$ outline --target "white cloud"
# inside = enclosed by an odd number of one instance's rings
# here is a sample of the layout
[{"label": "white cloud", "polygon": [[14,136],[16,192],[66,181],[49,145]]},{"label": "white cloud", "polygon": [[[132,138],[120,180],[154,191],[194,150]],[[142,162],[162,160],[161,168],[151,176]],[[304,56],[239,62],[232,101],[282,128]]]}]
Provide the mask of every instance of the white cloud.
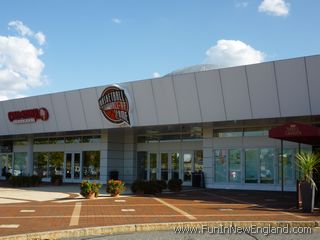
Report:
[{"label": "white cloud", "polygon": [[[41,86],[46,83],[46,79],[43,75],[43,71],[45,66],[39,57],[39,56],[43,54],[43,50],[31,43],[28,37],[34,37],[33,32],[25,25],[21,25],[19,21],[9,22],[9,26],[16,28],[21,36],[0,36],[0,100],[3,100],[20,97],[24,96],[24,92],[28,89]],[[45,41],[44,37],[41,41],[43,36],[39,35],[40,42]]]},{"label": "white cloud", "polygon": [[37,40],[37,41],[39,45],[43,45],[45,42],[45,35],[41,32],[34,33],[28,26],[24,25],[24,24],[22,21],[17,20],[9,22],[8,26],[16,30],[20,36],[21,35],[23,37],[31,37]]},{"label": "white cloud", "polygon": [[111,19],[113,23],[117,24],[121,24],[122,22],[122,20],[118,18],[113,18]]},{"label": "white cloud", "polygon": [[157,78],[161,77],[160,73],[156,72],[155,72],[152,74],[153,78]]},{"label": "white cloud", "polygon": [[260,63],[264,60],[265,54],[260,51],[255,49],[243,42],[238,40],[226,40],[222,39],[217,41],[216,45],[209,48],[206,52],[206,57],[204,62],[208,64],[214,64],[220,67],[227,67],[243,65],[256,63]]},{"label": "white cloud", "polygon": [[39,32],[34,35],[40,45],[43,45],[44,44],[46,40],[46,36],[41,32]]},{"label": "white cloud", "polygon": [[284,0],[263,0],[259,6],[258,9],[259,12],[263,12],[271,15],[278,16],[287,16],[289,13],[290,8],[290,4],[288,3]]}]

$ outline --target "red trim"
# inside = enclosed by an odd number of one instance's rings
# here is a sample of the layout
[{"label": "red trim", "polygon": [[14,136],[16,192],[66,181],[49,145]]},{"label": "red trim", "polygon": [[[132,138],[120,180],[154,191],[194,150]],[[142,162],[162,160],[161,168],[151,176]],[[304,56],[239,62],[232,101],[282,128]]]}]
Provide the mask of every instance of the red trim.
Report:
[{"label": "red trim", "polygon": [[320,144],[320,128],[310,125],[300,123],[292,122],[270,129],[269,132],[269,137],[272,138],[295,142],[308,144],[313,145],[315,145]]}]

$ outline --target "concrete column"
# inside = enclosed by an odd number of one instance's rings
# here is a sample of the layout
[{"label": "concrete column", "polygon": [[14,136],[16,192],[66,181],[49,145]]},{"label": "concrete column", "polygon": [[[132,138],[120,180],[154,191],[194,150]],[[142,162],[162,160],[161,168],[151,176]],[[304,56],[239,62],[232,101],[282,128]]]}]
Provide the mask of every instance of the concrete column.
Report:
[{"label": "concrete column", "polygon": [[124,135],[124,171],[123,180],[127,183],[131,183],[137,178],[136,159],[136,149],[135,138],[134,133],[132,129],[126,129]]},{"label": "concrete column", "polygon": [[100,157],[100,182],[104,184],[106,183],[107,179],[108,170],[107,166],[108,166],[107,162],[108,156],[108,135],[107,133],[103,133],[101,136]]},{"label": "concrete column", "polygon": [[31,136],[29,136],[27,140],[27,166],[26,170],[27,175],[33,175],[33,137]]}]

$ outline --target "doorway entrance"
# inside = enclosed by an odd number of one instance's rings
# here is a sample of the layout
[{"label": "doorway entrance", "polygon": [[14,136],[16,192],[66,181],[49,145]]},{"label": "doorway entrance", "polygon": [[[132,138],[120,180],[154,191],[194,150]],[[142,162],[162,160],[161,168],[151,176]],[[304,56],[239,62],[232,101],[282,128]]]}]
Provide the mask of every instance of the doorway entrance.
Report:
[{"label": "doorway entrance", "polygon": [[65,182],[79,182],[82,178],[82,171],[81,173],[82,166],[82,162],[81,153],[79,152],[67,152],[66,154],[65,152],[65,157],[64,166],[65,164],[64,170],[65,168],[64,174],[64,178]]},{"label": "doorway entrance", "polygon": [[[138,169],[139,173],[138,175],[141,179],[148,180],[163,180],[167,181],[173,179],[180,179],[183,181],[183,185],[192,185],[192,172],[202,170],[202,155],[202,151],[188,151],[177,152],[165,151],[159,152],[138,152]],[[201,154],[197,153],[201,152]]]}]

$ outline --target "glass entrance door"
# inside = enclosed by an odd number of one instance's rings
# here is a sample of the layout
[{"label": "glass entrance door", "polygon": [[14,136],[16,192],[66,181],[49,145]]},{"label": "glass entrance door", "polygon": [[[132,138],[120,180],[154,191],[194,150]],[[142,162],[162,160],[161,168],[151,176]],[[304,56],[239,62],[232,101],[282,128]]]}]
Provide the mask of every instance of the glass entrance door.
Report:
[{"label": "glass entrance door", "polygon": [[183,153],[183,179],[182,179],[184,184],[186,185],[190,185],[191,184],[192,176],[192,172],[194,171],[193,154],[188,152],[189,153]]},{"label": "glass entrance door", "polygon": [[76,182],[82,179],[81,172],[82,166],[81,153],[77,152],[73,152],[75,153],[65,153],[65,168],[64,177],[67,182],[71,182],[75,181]]}]

